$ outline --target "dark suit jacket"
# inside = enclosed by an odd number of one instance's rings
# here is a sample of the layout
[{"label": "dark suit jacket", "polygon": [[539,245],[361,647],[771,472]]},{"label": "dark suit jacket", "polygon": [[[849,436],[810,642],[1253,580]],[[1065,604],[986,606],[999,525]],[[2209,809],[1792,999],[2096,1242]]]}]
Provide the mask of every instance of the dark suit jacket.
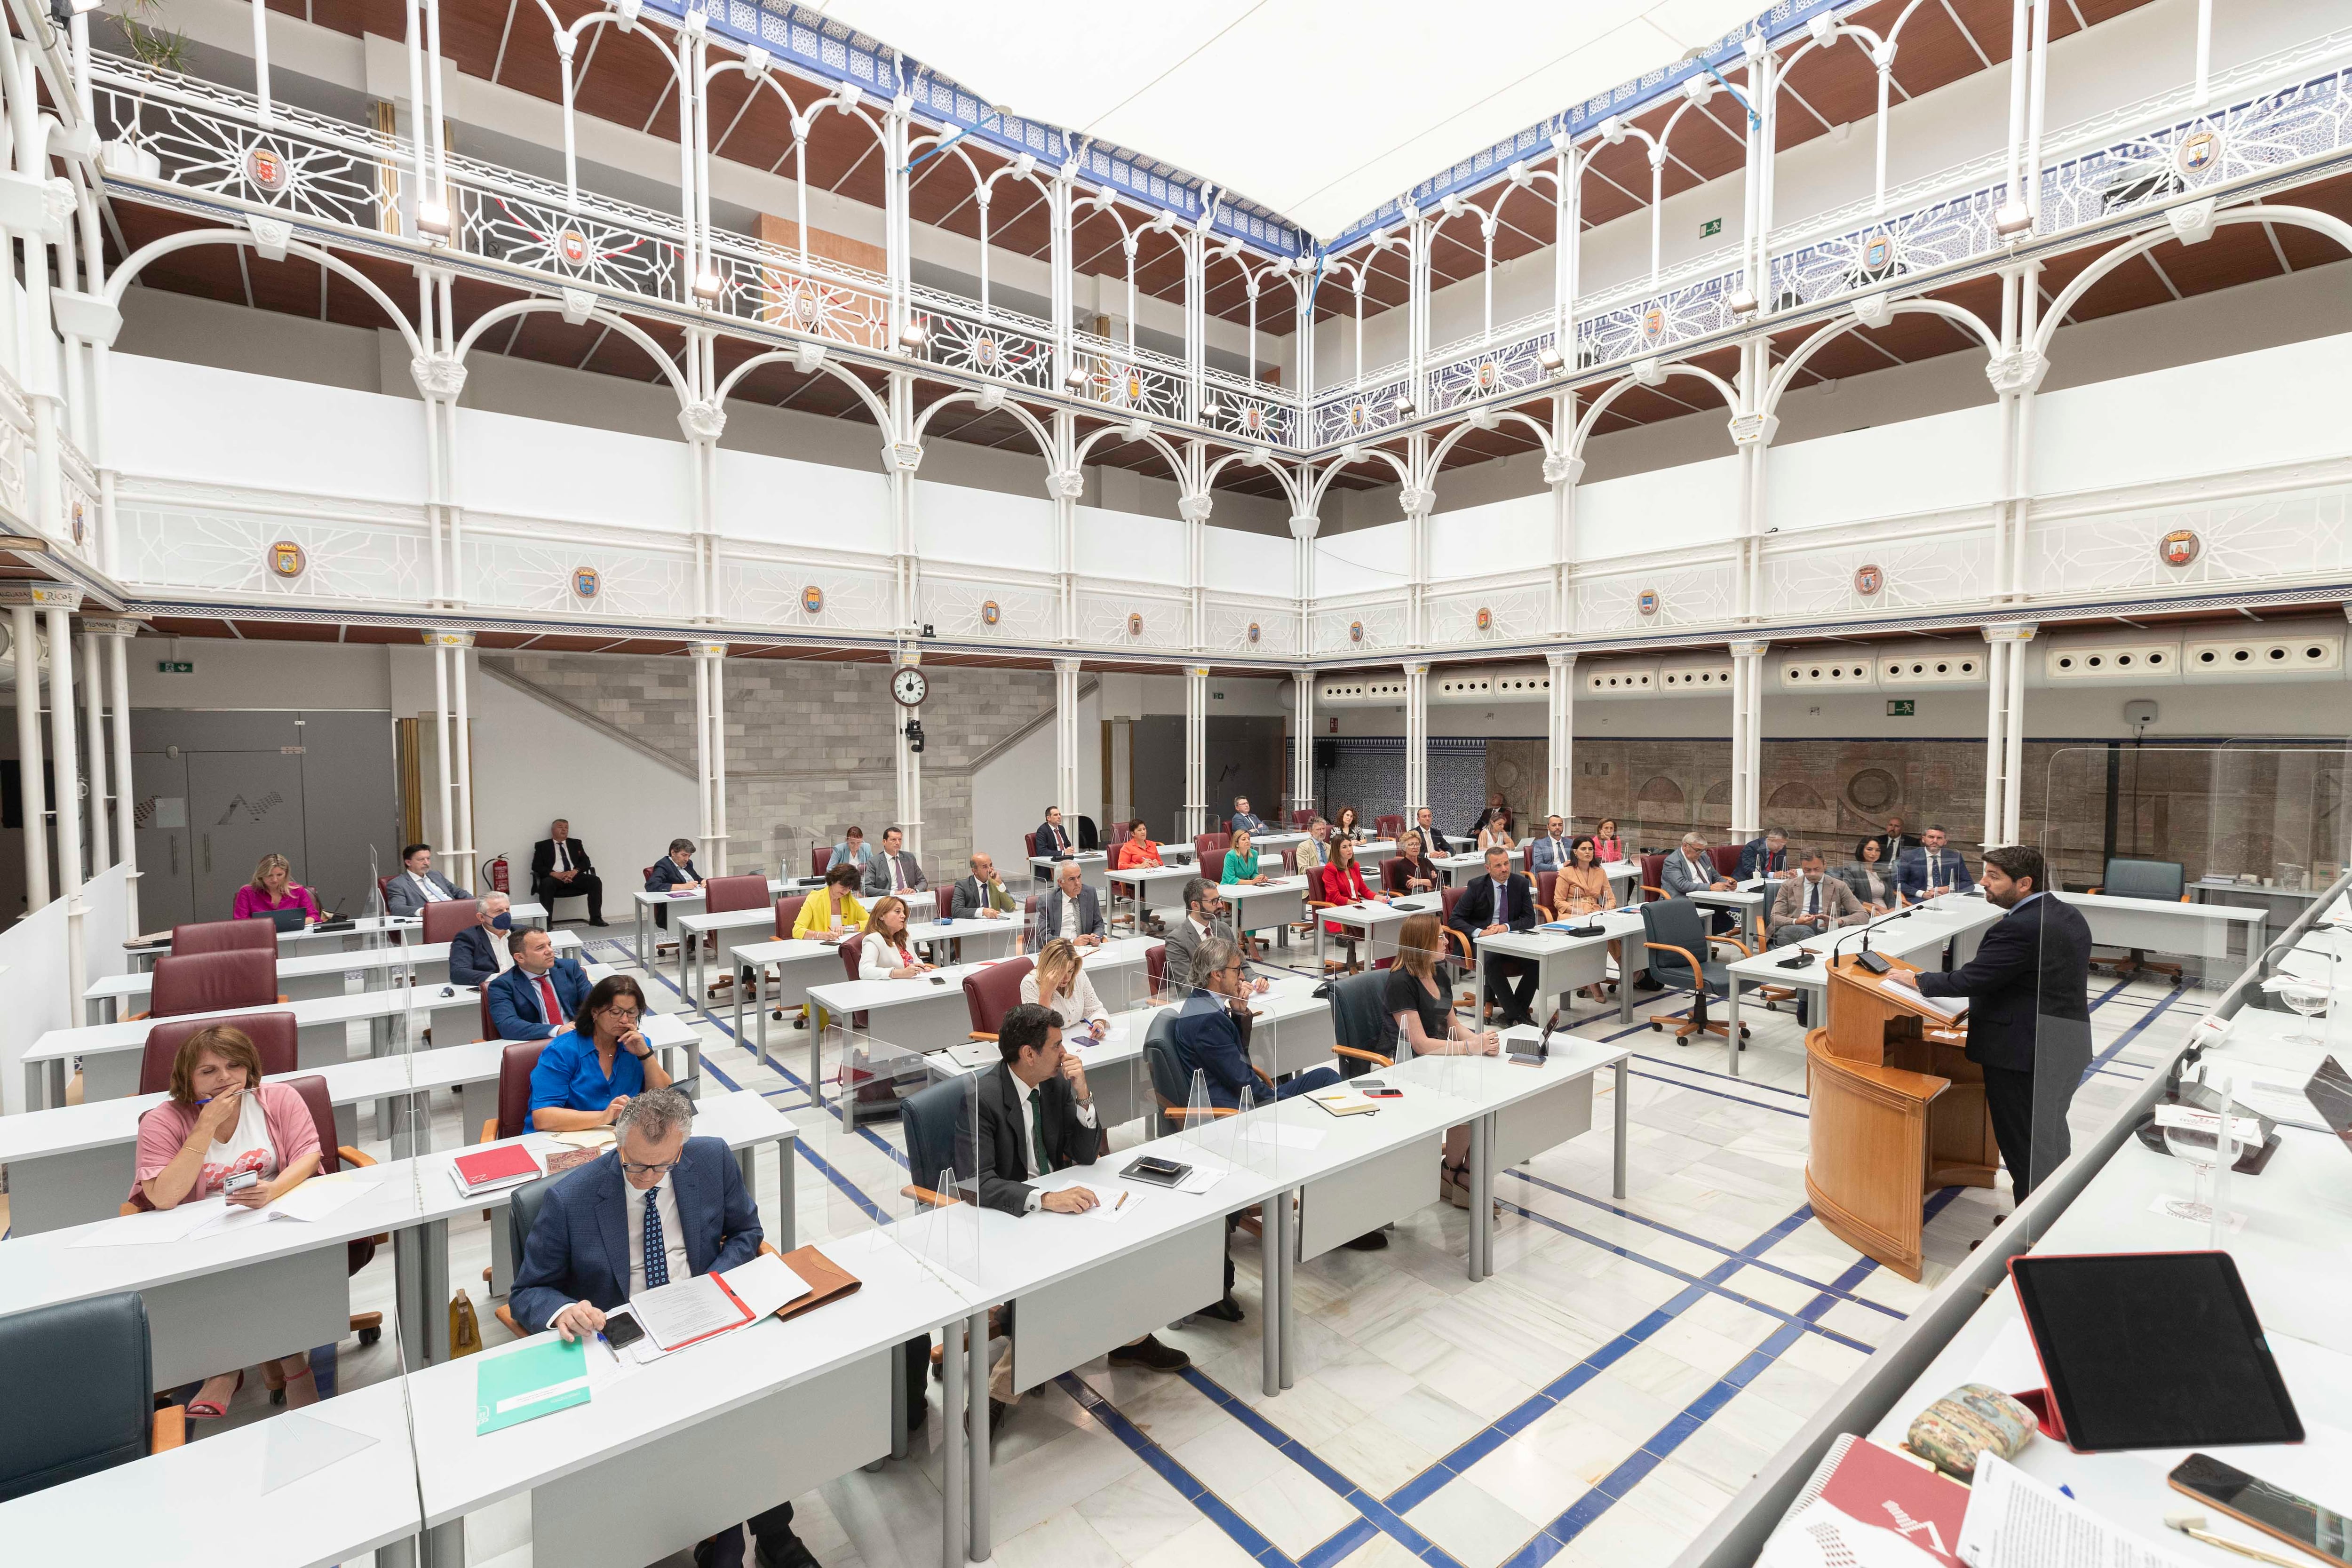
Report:
[{"label": "dark suit jacket", "polygon": [[1748,841],[1742,850],[1735,879],[1743,881],[1788,869],[1790,863],[1789,850],[1785,845],[1779,852],[1769,852],[1764,838],[1759,837]]},{"label": "dark suit jacket", "polygon": [[[534,848],[530,869],[532,891],[535,897],[540,894],[543,885],[547,885],[555,868],[554,840],[539,840]],[[567,857],[574,872],[594,875],[594,868],[583,842],[574,837],[565,840]]]},{"label": "dark suit jacket", "polygon": [[683,869],[667,854],[663,854],[654,864],[645,884],[645,890],[651,892],[662,891],[671,887],[688,882],[700,882],[706,879],[703,875],[693,864],[691,858]]},{"label": "dark suit jacket", "polygon": [[1881,834],[1858,841],[1854,857],[1857,863],[1862,859],[1861,842],[1876,842],[1881,848],[1880,864],[1891,868],[1898,864],[1902,854],[1921,847],[1920,839],[1908,834],[1901,835]]},{"label": "dark suit jacket", "polygon": [[[616,1149],[566,1174],[547,1189],[513,1278],[509,1302],[511,1314],[528,1333],[541,1331],[560,1309],[580,1300],[608,1312],[628,1299],[629,1260],[625,1184]],[[757,1256],[762,1237],[756,1204],[726,1142],[716,1137],[689,1137],[671,1177],[690,1271],[694,1276],[734,1268]]]},{"label": "dark suit jacket", "polygon": [[994,907],[993,899],[996,892],[1002,889],[1007,901],[1006,914],[1018,913],[1021,900],[1013,896],[1000,879],[993,887],[982,883],[976,876],[968,875],[954,885],[951,896],[951,919],[977,918],[983,909]]},{"label": "dark suit jacket", "polygon": [[[426,901],[418,894],[408,871],[404,868],[389,879],[386,893],[387,911],[394,917],[406,917],[417,915]],[[436,869],[428,873],[426,879],[453,900],[473,898],[471,893],[451,882]]]},{"label": "dark suit jacket", "polygon": [[[959,1125],[955,1165],[958,1174],[976,1173],[979,1204],[1015,1215],[1024,1215],[1031,1188],[1022,1144],[1025,1132],[1021,1103],[1028,1092],[1002,1064],[981,1074],[975,1082],[972,1129]],[[1080,1121],[1075,1096],[1067,1079],[1057,1074],[1040,1083],[1041,1107],[1039,1125],[1051,1171],[1095,1163],[1099,1133]]]},{"label": "dark suit jacket", "polygon": [[550,973],[565,1016],[556,1025],[541,1021],[542,1006],[536,986],[518,966],[488,983],[485,992],[495,1037],[504,1040],[548,1039],[568,1028],[593,987],[579,962],[558,957]]},{"label": "dark suit jacket", "polygon": [[1431,857],[1445,856],[1466,851],[1475,840],[1467,838],[1458,847],[1434,826],[1423,830],[1416,825],[1411,825],[1409,830],[1420,833],[1423,840],[1424,852]]},{"label": "dark suit jacket", "polygon": [[1986,931],[1973,960],[1958,971],[1918,974],[1923,995],[1969,998],[1966,1057],[1981,1065],[2023,1071],[2043,1067],[2078,1076],[2091,1060],[2087,969],[2093,942],[2081,911],[2052,896],[2037,896]]},{"label": "dark suit jacket", "polygon": [[1078,912],[1078,930],[1066,932],[1060,929],[1062,896],[1059,887],[1051,887],[1037,895],[1039,927],[1043,934],[1041,942],[1062,936],[1107,935],[1097,892],[1091,887],[1082,885],[1077,900]]},{"label": "dark suit jacket", "polygon": [[1212,1104],[1223,1108],[1236,1107],[1243,1089],[1250,1090],[1254,1104],[1271,1099],[1276,1091],[1255,1073],[1250,1064],[1245,1034],[1223,996],[1201,988],[1186,997],[1178,1012],[1172,1030],[1179,1066],[1188,1084],[1195,1070],[1203,1074]]},{"label": "dark suit jacket", "polygon": [[478,924],[459,931],[451,939],[448,964],[451,982],[460,985],[481,985],[498,974],[496,942],[503,942],[506,933],[488,931]]},{"label": "dark suit jacket", "polygon": [[[891,879],[886,852],[877,851],[872,861],[867,865],[862,890],[867,899],[889,892]],[[901,850],[898,855],[904,882],[909,890],[924,890],[929,886],[920,864],[911,852]]]},{"label": "dark suit jacket", "polygon": [[1456,902],[1447,923],[1461,932],[1474,944],[1484,927],[1501,921],[1514,931],[1530,931],[1537,923],[1532,883],[1525,874],[1512,872],[1507,885],[1505,910],[1495,910],[1494,882],[1483,874],[1466,887]]},{"label": "dark suit jacket", "polygon": [[1047,823],[1042,823],[1034,834],[1035,854],[1058,858],[1066,857],[1075,847],[1075,839],[1066,826],[1057,828]]},{"label": "dark suit jacket", "polygon": [[1948,847],[1938,852],[1938,873],[1932,883],[1928,873],[1927,852],[1924,847],[1912,847],[1896,866],[1897,889],[1906,897],[1915,900],[1924,899],[1930,885],[1948,885],[1954,892],[1966,892],[1976,885],[1964,856]]}]

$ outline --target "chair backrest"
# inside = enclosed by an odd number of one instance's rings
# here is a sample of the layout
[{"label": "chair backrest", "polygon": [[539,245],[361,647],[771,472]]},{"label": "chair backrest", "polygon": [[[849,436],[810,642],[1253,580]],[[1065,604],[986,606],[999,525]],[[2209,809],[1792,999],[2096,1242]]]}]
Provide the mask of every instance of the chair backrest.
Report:
[{"label": "chair backrest", "polygon": [[[1656,900],[1642,907],[1645,941],[1682,949],[1705,963],[1708,948],[1706,921],[1688,898]],[[1666,987],[1695,987],[1700,981],[1678,952],[1652,951],[1645,959],[1653,977]]]},{"label": "chair backrest", "polygon": [[822,878],[829,868],[832,857],[831,847],[819,846],[811,847],[811,877]]},{"label": "chair backrest", "polygon": [[1125,844],[1134,824],[1131,819],[1112,822],[1109,826],[1109,844],[1114,846]]},{"label": "chair backrest", "polygon": [[541,1211],[548,1190],[572,1172],[567,1171],[555,1175],[539,1178],[514,1188],[509,1195],[507,1219],[510,1239],[510,1257],[518,1265],[524,1257],[529,1237]]},{"label": "chair backrest", "polygon": [[1193,841],[1197,863],[1202,876],[1215,881],[1222,868],[1223,857],[1231,843],[1231,834],[1223,832],[1213,832],[1196,835]]},{"label": "chair backrest", "polygon": [[804,893],[779,897],[775,904],[775,934],[778,939],[788,939],[808,896]]},{"label": "chair backrest", "polygon": [[1024,856],[1034,858],[1039,852],[1036,840],[1036,834],[1033,832],[1024,832]]},{"label": "chair backrest", "polygon": [[312,1119],[320,1153],[318,1174],[332,1174],[339,1171],[341,1164],[337,1139],[334,1109],[326,1079],[319,1074],[305,1074],[284,1080],[285,1084],[300,1095]]},{"label": "chair backrest", "polygon": [[1374,826],[1376,837],[1392,839],[1403,832],[1406,820],[1400,815],[1389,814],[1376,817]]},{"label": "chair backrest", "polygon": [[1159,1010],[1147,1026],[1143,1053],[1155,1096],[1163,1107],[1182,1108],[1188,1104],[1190,1090],[1189,1078],[1182,1069],[1177,1051],[1174,1029],[1179,1011],[1171,1005]]},{"label": "chair backrest", "polygon": [[756,909],[766,905],[771,898],[765,873],[755,872],[711,879],[704,884],[705,910],[711,913]]},{"label": "chair backrest", "polygon": [[516,1137],[530,1130],[530,1076],[547,1043],[544,1039],[508,1043],[501,1053],[498,1089],[498,1122],[495,1135],[500,1138]]},{"label": "chair backrest", "polygon": [[1373,1053],[1393,1059],[1398,1056],[1399,1035],[1394,1017],[1384,1005],[1389,976],[1385,970],[1369,969],[1361,973],[1342,976],[1330,983],[1328,1001],[1334,1025],[1336,1044]]},{"label": "chair backrest", "polygon": [[1147,949],[1145,955],[1145,970],[1150,994],[1156,999],[1165,988],[1167,952],[1165,943],[1158,943]]},{"label": "chair backrest", "polygon": [[437,901],[426,904],[422,910],[420,939],[425,945],[450,942],[460,931],[478,923],[478,917],[474,900],[461,899]]},{"label": "chair backrest", "polygon": [[966,1112],[975,1079],[966,1074],[929,1086],[899,1100],[909,1180],[917,1186],[935,1190],[940,1173],[955,1169],[957,1123]]},{"label": "chair backrest", "polygon": [[1450,921],[1454,907],[1466,889],[1465,886],[1447,886],[1441,890],[1441,921]]},{"label": "chair backrest", "polygon": [[1643,853],[1639,857],[1640,879],[1643,890],[1639,901],[1645,902],[1653,900],[1662,896],[1660,892],[1652,890],[1662,889],[1663,868],[1667,857],[1663,853]]},{"label": "chair backrest", "polygon": [[279,937],[274,923],[265,917],[179,924],[173,928],[170,952],[173,956],[186,956],[199,953],[240,949],[258,949],[277,952]]},{"label": "chair backrest", "polygon": [[1286,846],[1279,852],[1283,869],[1282,874],[1286,877],[1298,874],[1297,862],[1297,846]]},{"label": "chair backrest", "polygon": [[859,974],[863,941],[862,935],[853,931],[838,944],[838,950],[847,980],[856,980]]},{"label": "chair backrest", "polygon": [[[266,1079],[297,1070],[299,1031],[296,1016],[289,1011],[250,1015],[235,1020],[233,1026],[253,1041]],[[169,1089],[172,1071],[180,1047],[191,1035],[212,1025],[201,1022],[155,1023],[147,1035],[141,1065],[139,1092],[144,1095]]]},{"label": "chair backrest", "polygon": [[1401,858],[1392,856],[1382,861],[1379,868],[1380,884],[1383,890],[1391,893],[1402,893],[1405,891],[1409,872],[1409,864]]},{"label": "chair backrest", "polygon": [[1709,854],[1718,875],[1727,878],[1736,875],[1745,847],[1743,844],[1726,843],[1711,846]]},{"label": "chair backrest", "polygon": [[1033,971],[1034,959],[1021,956],[967,973],[961,982],[973,1032],[995,1035],[1007,1013],[1020,1002],[1021,982]]},{"label": "chair backrest", "polygon": [[19,1417],[0,1426],[0,1503],[142,1458],[150,1452],[153,1395],[148,1323],[142,1298],[134,1291],[125,1291],[32,1308],[0,1319],[0,1384],[18,1405]]},{"label": "chair backrest", "polygon": [[2157,860],[2117,858],[2106,861],[2100,891],[2107,895],[2178,901],[2185,890],[2185,868],[2181,863]]},{"label": "chair backrest", "polygon": [[497,1037],[488,1001],[488,985],[485,984],[480,989],[478,996],[480,1031],[478,1039],[486,1040]]},{"label": "chair backrest", "polygon": [[246,948],[159,959],[153,973],[150,1015],[158,1017],[268,1005],[277,1000],[276,952]]},{"label": "chair backrest", "polygon": [[1303,829],[1308,826],[1314,819],[1315,812],[1310,808],[1296,808],[1289,813],[1289,821],[1294,827]]},{"label": "chair backrest", "polygon": [[388,894],[389,885],[392,879],[388,877],[378,877],[376,880],[380,906],[388,910],[389,899]]}]

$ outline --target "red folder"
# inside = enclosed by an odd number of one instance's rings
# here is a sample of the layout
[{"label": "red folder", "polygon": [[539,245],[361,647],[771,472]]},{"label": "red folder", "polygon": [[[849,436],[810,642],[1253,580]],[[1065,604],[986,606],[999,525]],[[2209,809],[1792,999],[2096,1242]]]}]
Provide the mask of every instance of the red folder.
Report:
[{"label": "red folder", "polygon": [[1864,1439],[1856,1439],[1840,1455],[1819,1491],[1821,1499],[1864,1525],[1893,1532],[1951,1568],[1961,1568],[1956,1549],[1969,1495],[1969,1489],[1920,1463]]},{"label": "red folder", "polygon": [[455,1175],[467,1196],[536,1178],[541,1173],[538,1160],[520,1142],[493,1146],[457,1157],[452,1163]]}]

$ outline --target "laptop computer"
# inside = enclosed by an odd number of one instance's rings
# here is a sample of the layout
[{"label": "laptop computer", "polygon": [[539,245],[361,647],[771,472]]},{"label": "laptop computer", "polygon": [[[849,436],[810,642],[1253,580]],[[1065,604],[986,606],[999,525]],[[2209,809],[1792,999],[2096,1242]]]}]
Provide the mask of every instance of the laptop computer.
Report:
[{"label": "laptop computer", "polygon": [[307,910],[298,906],[290,908],[263,911],[257,917],[269,920],[280,934],[304,930],[308,918]]}]

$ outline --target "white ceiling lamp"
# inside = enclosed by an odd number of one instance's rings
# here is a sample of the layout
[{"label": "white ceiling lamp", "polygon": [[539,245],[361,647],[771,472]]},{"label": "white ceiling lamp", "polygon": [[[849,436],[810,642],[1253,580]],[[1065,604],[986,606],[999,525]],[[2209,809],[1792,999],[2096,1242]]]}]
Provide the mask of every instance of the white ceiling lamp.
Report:
[{"label": "white ceiling lamp", "polygon": [[1202,422],[1212,423],[1223,419],[1228,412],[1219,401],[1213,397],[1198,411]]},{"label": "white ceiling lamp", "polygon": [[433,238],[446,240],[453,234],[453,226],[449,208],[446,202],[429,199],[418,201],[415,211],[415,226],[419,233]]},{"label": "white ceiling lamp", "polygon": [[1411,395],[1401,395],[1393,400],[1392,410],[1400,418],[1411,418],[1416,411],[1416,405]]},{"label": "white ceiling lamp", "polygon": [[1564,368],[1566,363],[1565,356],[1557,346],[1547,344],[1538,350],[1537,357],[1539,365],[1547,374],[1556,374]]},{"label": "white ceiling lamp", "polygon": [[1754,314],[1759,309],[1759,302],[1754,292],[1744,286],[1732,294],[1727,302],[1730,309],[1735,314],[1743,317]]},{"label": "white ceiling lamp", "polygon": [[724,279],[714,269],[707,268],[698,273],[693,284],[693,292],[696,298],[707,306],[716,304],[724,292]]},{"label": "white ceiling lamp", "polygon": [[1082,365],[1073,365],[1065,374],[1063,379],[1066,385],[1074,392],[1084,389],[1090,382],[1090,373]]}]

